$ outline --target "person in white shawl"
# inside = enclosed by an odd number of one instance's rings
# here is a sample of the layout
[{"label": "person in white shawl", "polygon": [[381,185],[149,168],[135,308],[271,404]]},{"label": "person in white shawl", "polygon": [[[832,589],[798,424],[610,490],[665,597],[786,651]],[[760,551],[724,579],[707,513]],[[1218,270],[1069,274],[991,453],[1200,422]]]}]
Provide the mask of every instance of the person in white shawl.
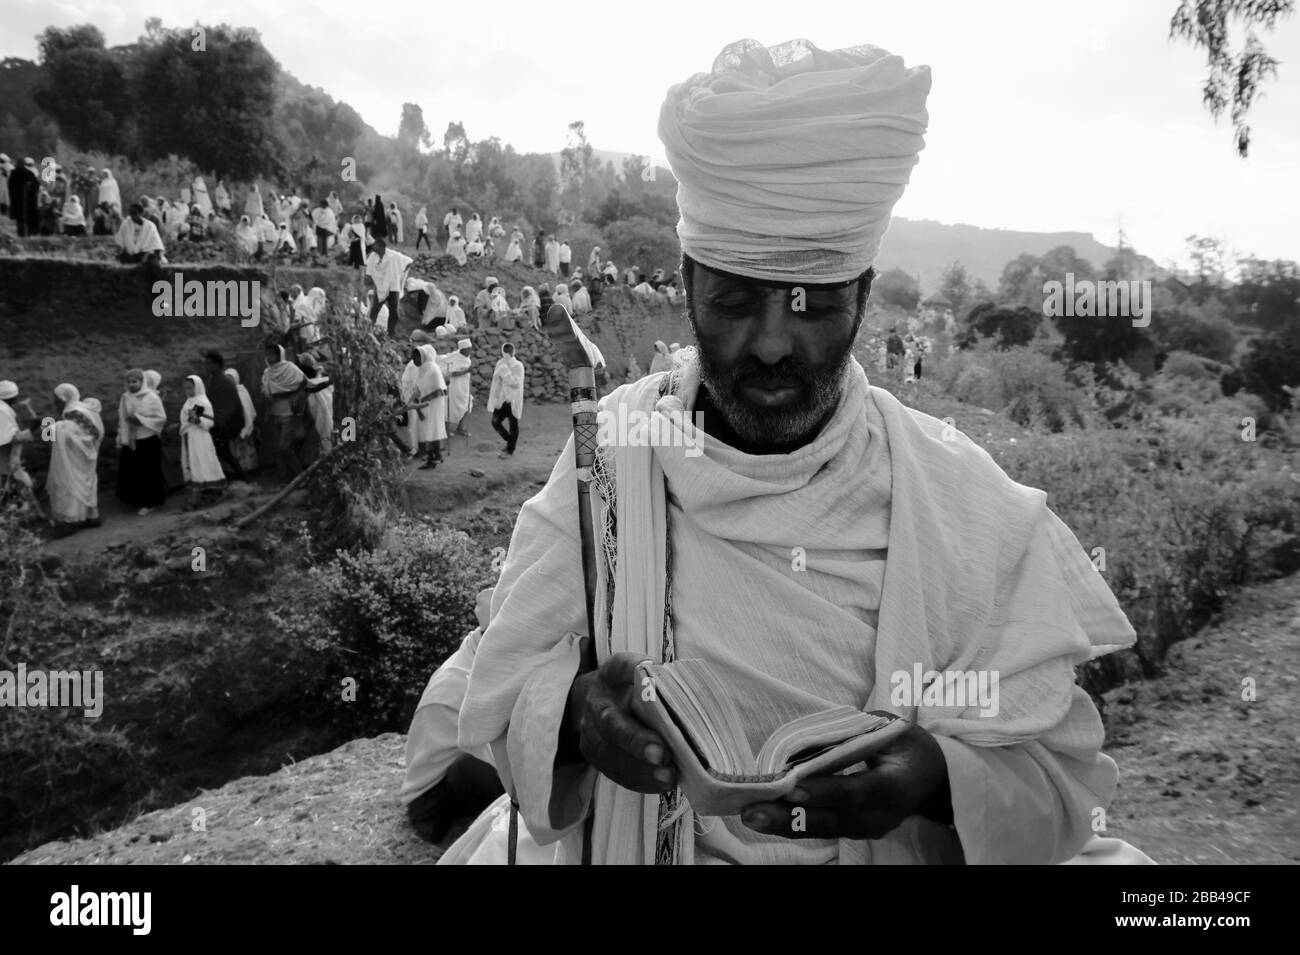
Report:
[{"label": "person in white shawl", "polygon": [[458,296],[449,295],[445,318],[445,326],[453,331],[457,331],[465,325],[467,320],[466,314],[460,305]]},{"label": "person in white shawl", "polygon": [[459,232],[455,232],[450,236],[445,250],[446,254],[454,257],[459,265],[464,266],[467,261],[467,244]]},{"label": "person in white shawl", "polygon": [[260,251],[260,241],[256,229],[252,226],[249,216],[246,214],[241,216],[234,230],[235,240],[240,250],[246,254],[252,256],[258,255]]},{"label": "person in white shawl", "polygon": [[541,324],[540,313],[541,304],[540,299],[535,290],[532,286],[523,286],[521,293],[520,309],[530,327],[539,328]]},{"label": "person in white shawl", "polygon": [[248,193],[246,199],[244,213],[249,217],[250,221],[256,222],[258,218],[262,216],[265,211],[265,207],[261,193],[260,181],[255,181]]},{"label": "person in white shawl", "polygon": [[156,372],[131,369],[126,374],[126,388],[119,401],[116,442],[118,449],[117,497],[125,503],[138,509],[142,517],[165,502],[166,488],[162,467],[162,446],[161,435],[166,425],[166,412],[157,390],[160,380]]},{"label": "person in white shawl", "polygon": [[423,451],[427,458],[420,469],[434,469],[442,460],[442,443],[447,439],[446,414],[447,388],[441,365],[432,345],[424,344],[412,348],[410,360],[404,370],[399,384],[403,400],[408,407],[408,432],[413,458]]},{"label": "person in white shawl", "polygon": [[50,461],[46,484],[51,516],[56,525],[56,533],[65,534],[83,526],[99,526],[97,465],[99,448],[105,431],[100,415],[82,401],[78,389],[71,384],[63,383],[54,388],[54,400],[60,416],[54,425]]},{"label": "person in white shawl", "polygon": [[471,387],[471,374],[473,363],[470,356],[472,352],[472,342],[467,337],[457,341],[457,350],[445,356],[440,356],[448,390],[447,415],[448,428],[457,435],[468,438],[472,435],[464,427],[465,419],[473,407],[473,395]]},{"label": "person in white shawl", "polygon": [[86,220],[80,198],[75,193],[69,195],[63,206],[60,218],[60,224],[64,235],[84,236],[86,229]]},{"label": "person in white shawl", "polygon": [[157,228],[152,221],[145,218],[142,203],[132,204],[128,217],[123,220],[114,240],[119,249],[119,261],[130,263],[141,263],[152,259],[161,264],[165,264],[165,249]]},{"label": "person in white shawl", "polygon": [[592,305],[590,295],[580,279],[575,278],[572,283],[571,310],[573,314],[580,315],[592,311]]},{"label": "person in white shawl", "polygon": [[507,263],[519,262],[522,258],[522,251],[518,240],[515,236],[511,236],[505,253],[504,260]]},{"label": "person in white shawl", "polygon": [[229,450],[241,468],[247,473],[256,469],[258,462],[258,454],[253,438],[256,416],[255,406],[248,390],[242,383],[238,372],[235,368],[227,367],[222,371],[235,384],[243,413],[243,425],[238,435],[229,440]]},{"label": "person in white shawl", "polygon": [[262,254],[271,254],[276,248],[281,231],[266,213],[262,213],[253,223],[253,227],[256,232],[259,243],[259,247]]},{"label": "person in white shawl", "polygon": [[186,377],[185,392],[187,398],[180,411],[181,466],[183,475],[190,492],[190,500],[185,509],[191,510],[199,506],[202,500],[220,497],[226,487],[226,480],[210,432],[214,424],[214,412],[210,401],[206,396],[203,381],[197,374]]},{"label": "person in white shawl", "polygon": [[[826,53],[801,40],[772,51],[746,40],[723,51],[714,68],[670,89],[659,128],[677,184],[687,312],[700,349],[682,349],[672,372],[626,384],[600,402],[607,422],[650,420],[636,436],[605,433],[592,474],[597,563],[595,634],[587,634],[572,439],[562,451],[546,487],[521,509],[459,711],[458,746],[467,753],[488,745],[522,816],[521,862],[574,863],[588,850],[595,863],[1059,863],[1083,855],[1117,857],[1121,841],[1095,838],[1090,824],[1116,792],[1116,766],[1099,751],[1105,734],[1097,710],[1073,676],[1076,665],[1134,643],[1135,632],[1074,536],[1047,507],[1045,493],[1017,484],[975,443],[869,384],[850,350],[862,322],[878,243],[924,141],[930,74],[872,46]],[[754,749],[790,718],[839,704],[897,714],[908,726],[855,771],[804,779],[789,800],[753,804],[736,816],[699,819],[680,793],[669,747],[630,710],[639,660],[703,659],[730,690]],[[440,863],[505,860],[501,800],[440,858]],[[911,697],[913,675],[927,671],[999,677],[996,706],[944,692]],[[803,287],[814,323],[792,308],[791,286]],[[599,669],[578,674],[583,643],[590,638]]]},{"label": "person in white shawl", "polygon": [[265,350],[267,365],[262,377],[261,387],[263,394],[272,401],[268,413],[272,443],[275,448],[279,475],[283,481],[291,480],[303,469],[299,453],[305,434],[304,410],[306,402],[298,397],[308,388],[306,376],[298,366],[287,360],[283,346],[270,344]]},{"label": "person in white shawl", "polygon": [[309,353],[299,354],[297,363],[307,377],[308,409],[318,441],[321,455],[327,453],[333,448],[334,391],[331,379],[323,374],[317,363],[317,359]]},{"label": "person in white shawl", "polygon": [[[34,410],[26,399],[20,399],[20,391],[15,381],[3,379],[0,383],[0,500],[4,499],[14,482],[30,490],[33,486],[33,480],[22,464],[22,453],[25,446],[38,436],[33,434],[33,424],[39,423]],[[20,423],[15,407],[25,410],[24,420]]]},{"label": "person in white shawl", "polygon": [[514,454],[519,436],[519,423],[522,413],[524,397],[525,369],[523,363],[515,357],[513,343],[505,342],[502,346],[502,355],[495,367],[489,393],[488,410],[492,416],[491,425],[507,444],[499,456],[504,458]]},{"label": "person in white shawl", "polygon": [[287,223],[281,222],[278,227],[276,236],[274,242],[274,251],[277,253],[286,253],[291,254],[297,252],[297,245]]},{"label": "person in white shawl", "polygon": [[102,168],[101,173],[101,178],[97,189],[96,206],[106,203],[115,215],[120,217],[122,213],[122,206],[120,188],[109,168]]}]

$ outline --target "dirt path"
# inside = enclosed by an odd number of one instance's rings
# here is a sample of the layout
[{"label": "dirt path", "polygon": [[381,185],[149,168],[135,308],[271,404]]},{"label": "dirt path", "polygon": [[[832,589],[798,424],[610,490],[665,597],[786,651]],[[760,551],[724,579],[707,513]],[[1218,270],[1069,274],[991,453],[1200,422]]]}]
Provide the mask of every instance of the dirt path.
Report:
[{"label": "dirt path", "polygon": [[[1294,864],[1300,861],[1300,697],[1300,574],[1238,592],[1219,622],[1171,649],[1161,678],[1121,687],[1107,694],[1108,750],[1120,765],[1120,791],[1110,811],[1109,828],[1164,864]],[[1255,701],[1243,701],[1243,681],[1253,681]]]}]

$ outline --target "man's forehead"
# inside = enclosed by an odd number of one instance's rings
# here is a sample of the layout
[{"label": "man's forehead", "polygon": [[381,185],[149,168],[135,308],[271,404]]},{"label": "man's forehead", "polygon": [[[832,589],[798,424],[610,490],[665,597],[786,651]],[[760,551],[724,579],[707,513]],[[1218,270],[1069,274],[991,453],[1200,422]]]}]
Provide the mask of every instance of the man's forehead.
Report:
[{"label": "man's forehead", "polygon": [[741,287],[758,292],[789,291],[798,288],[804,290],[808,294],[824,293],[829,294],[840,294],[847,290],[855,290],[864,275],[850,280],[833,283],[788,282],[760,279],[728,272],[704,265],[697,261],[693,263],[698,275],[704,277],[705,282],[713,285]]}]

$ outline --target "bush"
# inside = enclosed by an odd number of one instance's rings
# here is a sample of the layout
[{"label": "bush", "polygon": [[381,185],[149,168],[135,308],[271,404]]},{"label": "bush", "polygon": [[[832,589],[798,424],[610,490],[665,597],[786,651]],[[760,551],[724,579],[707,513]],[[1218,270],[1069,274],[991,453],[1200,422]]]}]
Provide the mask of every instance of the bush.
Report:
[{"label": "bush", "polygon": [[325,698],[342,701],[345,679],[355,679],[355,701],[336,705],[337,720],[358,734],[405,730],[430,675],[459,645],[465,634],[476,626],[474,608],[477,592],[491,580],[490,558],[463,532],[438,530],[426,524],[404,520],[390,528],[388,543],[380,550],[338,554],[327,564],[312,570],[307,594],[287,612],[271,614],[279,626],[298,636],[323,658]]},{"label": "bush", "polygon": [[1043,427],[1056,431],[1086,423],[1089,404],[1088,393],[1069,379],[1066,368],[1039,350],[1024,346],[1000,350],[987,341],[972,348],[953,354],[939,364],[934,373],[935,378],[951,396],[962,401],[1005,413],[1023,427]]}]

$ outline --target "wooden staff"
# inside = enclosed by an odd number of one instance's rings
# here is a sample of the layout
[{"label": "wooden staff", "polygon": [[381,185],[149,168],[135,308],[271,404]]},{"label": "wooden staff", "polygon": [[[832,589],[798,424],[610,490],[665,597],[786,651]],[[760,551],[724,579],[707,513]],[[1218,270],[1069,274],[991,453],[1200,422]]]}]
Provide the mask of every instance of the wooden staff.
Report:
[{"label": "wooden staff", "polygon": [[541,329],[550,341],[568,370],[576,471],[581,552],[588,639],[582,651],[582,672],[589,672],[597,668],[595,614],[595,598],[597,582],[594,532],[590,504],[591,469],[594,463],[598,439],[597,394],[591,357],[575,333],[573,321],[566,307],[557,302],[548,309]]}]

